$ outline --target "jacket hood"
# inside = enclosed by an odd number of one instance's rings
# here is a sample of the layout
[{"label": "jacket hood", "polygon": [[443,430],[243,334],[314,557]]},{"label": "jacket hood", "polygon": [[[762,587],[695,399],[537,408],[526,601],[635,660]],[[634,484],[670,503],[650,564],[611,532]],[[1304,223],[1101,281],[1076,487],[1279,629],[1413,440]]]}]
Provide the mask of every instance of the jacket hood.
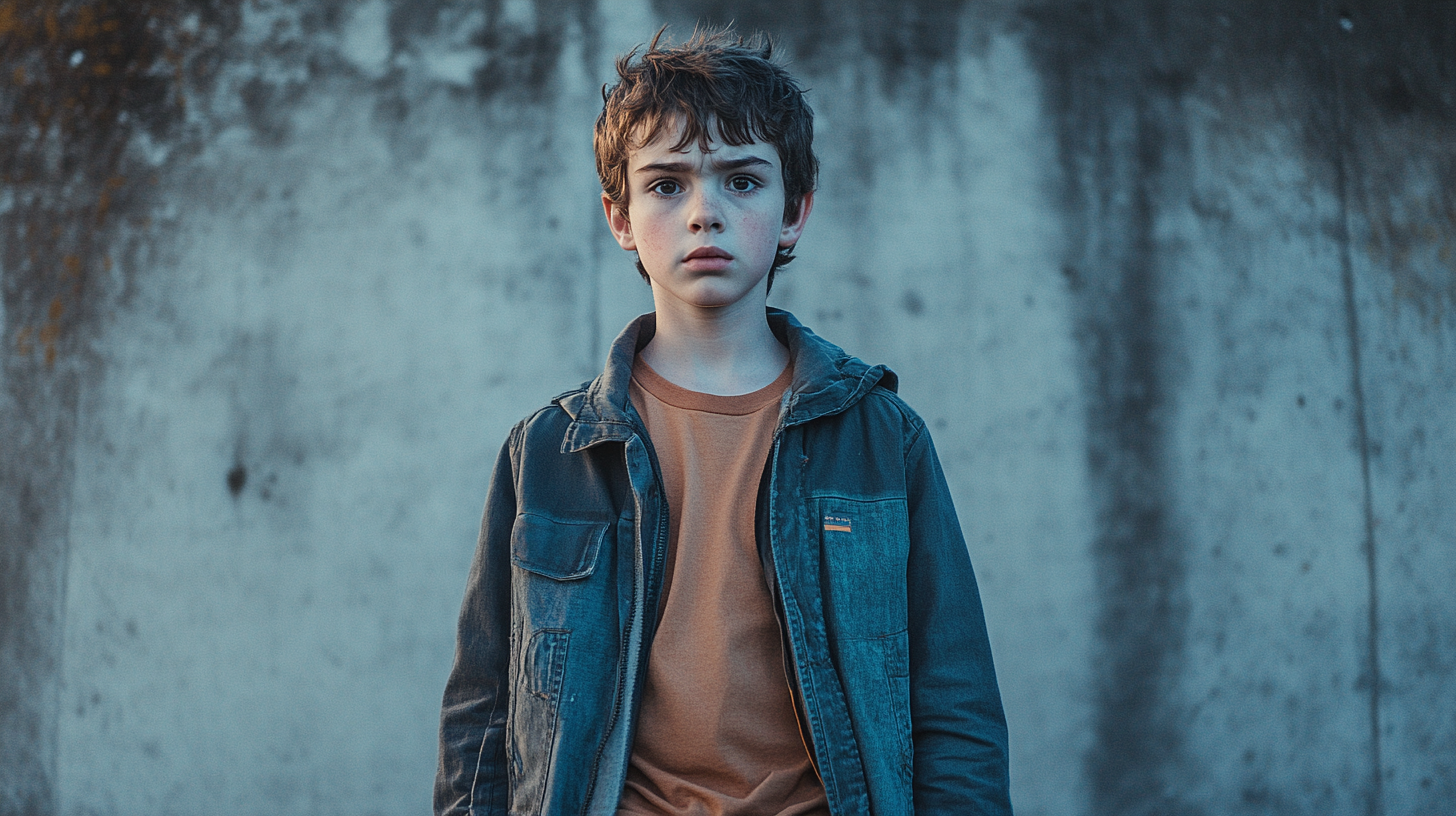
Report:
[{"label": "jacket hood", "polygon": [[[895,392],[899,378],[885,366],[867,364],[813,333],[787,311],[768,307],[767,316],[770,329],[789,351],[794,371],[782,419],[783,426],[798,424],[846,410],[878,385]],[[629,409],[629,385],[634,357],[655,335],[655,313],[647,313],[630,322],[612,343],[603,373],[583,388],[562,395],[552,400],[573,419],[563,440],[563,451],[576,451],[601,441],[624,441],[637,431]]]}]

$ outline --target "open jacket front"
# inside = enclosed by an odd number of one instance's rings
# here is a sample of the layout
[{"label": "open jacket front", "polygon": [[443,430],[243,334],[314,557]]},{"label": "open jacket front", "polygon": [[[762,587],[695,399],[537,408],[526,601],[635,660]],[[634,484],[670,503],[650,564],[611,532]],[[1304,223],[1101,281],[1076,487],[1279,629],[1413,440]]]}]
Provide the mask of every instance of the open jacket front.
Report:
[{"label": "open jacket front", "polygon": [[[770,327],[791,352],[794,371],[759,490],[756,542],[776,598],[786,652],[786,672],[835,816],[967,813],[1009,814],[1006,729],[976,584],[952,502],[924,423],[895,393],[896,376],[881,366],[869,366],[811,333],[786,312],[769,309]],[[654,317],[644,314],[614,341],[604,373],[588,385],[560,396],[512,429],[496,463],[460,618],[456,659],[444,696],[435,807],[440,814],[614,814],[626,774],[645,665],[652,641],[668,540],[668,509],[650,440],[627,396],[633,357],[655,332]]]}]

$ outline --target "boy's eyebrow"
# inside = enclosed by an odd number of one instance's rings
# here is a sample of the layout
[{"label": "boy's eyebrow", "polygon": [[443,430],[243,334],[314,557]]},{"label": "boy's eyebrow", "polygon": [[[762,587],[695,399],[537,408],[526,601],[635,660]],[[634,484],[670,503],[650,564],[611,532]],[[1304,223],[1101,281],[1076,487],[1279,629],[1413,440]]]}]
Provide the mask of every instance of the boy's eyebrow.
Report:
[{"label": "boy's eyebrow", "polygon": [[[714,159],[712,162],[713,170],[724,171],[760,166],[771,166],[771,162],[763,158],[751,155],[735,159],[720,160]],[[686,172],[692,169],[694,165],[687,162],[655,162],[638,168],[636,172],[641,173],[671,172],[676,173]]]}]

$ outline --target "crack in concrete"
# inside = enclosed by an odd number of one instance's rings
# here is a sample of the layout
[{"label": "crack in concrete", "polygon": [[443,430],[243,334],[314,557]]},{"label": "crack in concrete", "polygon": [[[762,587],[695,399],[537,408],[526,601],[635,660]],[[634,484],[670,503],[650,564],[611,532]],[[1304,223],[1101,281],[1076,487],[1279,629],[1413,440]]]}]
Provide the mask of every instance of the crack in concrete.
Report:
[{"label": "crack in concrete", "polygon": [[1330,26],[1323,39],[1322,55],[1334,79],[1335,111],[1333,160],[1336,174],[1336,191],[1340,212],[1338,241],[1348,350],[1355,431],[1361,474],[1363,533],[1362,547],[1367,575],[1367,646],[1364,673],[1369,686],[1370,782],[1366,811],[1369,816],[1383,816],[1383,769],[1380,714],[1381,678],[1379,654],[1379,594],[1368,424],[1361,350],[1361,338],[1355,286],[1347,153],[1350,149],[1350,129],[1347,85],[1343,60],[1336,58],[1333,51],[1340,46],[1331,41],[1352,31],[1353,21],[1348,11],[1323,8],[1321,17],[1339,20],[1340,27]]}]

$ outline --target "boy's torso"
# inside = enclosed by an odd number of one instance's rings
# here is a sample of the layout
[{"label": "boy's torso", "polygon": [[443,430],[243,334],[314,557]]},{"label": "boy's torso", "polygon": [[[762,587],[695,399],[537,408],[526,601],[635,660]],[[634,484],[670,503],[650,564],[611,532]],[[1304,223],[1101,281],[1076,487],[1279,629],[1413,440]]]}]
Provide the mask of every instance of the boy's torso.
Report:
[{"label": "boy's torso", "polygon": [[787,367],[775,382],[753,393],[726,398],[689,391],[666,381],[638,357],[629,393],[654,449],[669,507],[669,547],[629,768],[619,814],[710,812],[728,814],[782,813],[827,816],[823,788],[816,775],[796,716],[778,618],[755,543],[754,510],[760,481],[791,371]]},{"label": "boy's torso", "polygon": [[[667,507],[640,421],[622,393],[616,414],[606,395],[626,390],[610,369],[589,388],[565,395],[522,425],[517,494],[522,505],[512,533],[514,643],[523,651],[512,658],[512,713],[508,732],[518,797],[591,813],[610,813],[626,769],[651,633],[644,620],[660,601],[669,530]],[[845,357],[822,367],[806,386],[800,371],[772,449],[754,520],[764,569],[780,589],[787,636],[810,733],[828,796],[849,812],[909,812],[911,795],[906,598],[907,519],[904,452],[924,426],[892,393],[875,387],[888,373]],[[526,763],[524,756],[540,756],[548,744],[551,761]],[[617,377],[630,370],[629,360],[618,360]],[[563,777],[551,768],[574,768]]]}]

